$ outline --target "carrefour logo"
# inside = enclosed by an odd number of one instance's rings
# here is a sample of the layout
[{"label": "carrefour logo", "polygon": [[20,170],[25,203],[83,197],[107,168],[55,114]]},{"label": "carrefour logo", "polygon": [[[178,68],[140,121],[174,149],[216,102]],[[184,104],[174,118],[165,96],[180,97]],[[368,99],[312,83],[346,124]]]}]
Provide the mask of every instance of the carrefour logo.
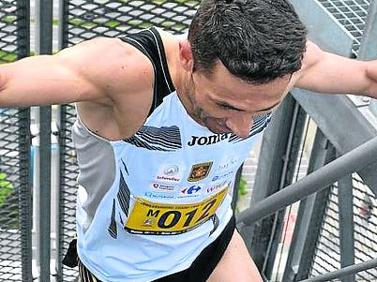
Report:
[{"label": "carrefour logo", "polygon": [[194,185],[188,188],[184,188],[186,189],[181,190],[181,193],[185,195],[193,195],[197,193],[202,189],[201,187],[197,185]]}]

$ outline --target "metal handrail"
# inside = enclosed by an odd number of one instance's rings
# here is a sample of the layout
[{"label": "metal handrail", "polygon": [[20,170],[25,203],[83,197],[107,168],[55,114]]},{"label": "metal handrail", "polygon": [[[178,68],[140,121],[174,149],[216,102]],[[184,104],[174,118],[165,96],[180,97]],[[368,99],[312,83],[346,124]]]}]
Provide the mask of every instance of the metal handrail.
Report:
[{"label": "metal handrail", "polygon": [[332,184],[344,176],[360,170],[376,162],[377,152],[377,137],[375,137],[346,154],[340,157],[295,183],[288,186],[282,190],[257,203],[252,207],[240,213],[237,217],[237,223],[242,224],[249,225],[281,209],[314,193],[319,191]]},{"label": "metal handrail", "polygon": [[314,282],[325,281],[329,281],[333,279],[340,278],[350,275],[358,273],[372,268],[376,268],[377,266],[377,258],[365,262],[348,266],[333,272],[331,272],[315,277],[303,280],[300,280],[300,282]]}]

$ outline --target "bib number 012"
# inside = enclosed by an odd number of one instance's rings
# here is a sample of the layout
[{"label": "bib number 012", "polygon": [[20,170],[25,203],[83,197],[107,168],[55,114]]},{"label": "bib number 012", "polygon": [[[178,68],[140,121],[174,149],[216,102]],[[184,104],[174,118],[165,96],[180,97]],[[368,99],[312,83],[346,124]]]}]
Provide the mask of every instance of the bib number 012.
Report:
[{"label": "bib number 012", "polygon": [[134,207],[125,226],[126,230],[132,233],[149,234],[177,234],[185,232],[196,227],[206,221],[212,216],[213,216],[225,197],[228,189],[224,189],[211,197],[200,202],[192,204],[165,204],[151,202],[144,199],[137,198]]}]

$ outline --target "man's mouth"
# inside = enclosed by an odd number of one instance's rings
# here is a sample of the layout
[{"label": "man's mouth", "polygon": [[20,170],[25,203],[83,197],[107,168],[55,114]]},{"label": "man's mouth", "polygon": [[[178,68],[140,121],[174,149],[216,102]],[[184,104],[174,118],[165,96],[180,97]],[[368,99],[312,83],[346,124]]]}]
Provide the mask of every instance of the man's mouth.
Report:
[{"label": "man's mouth", "polygon": [[230,133],[232,132],[230,128],[227,127],[224,121],[214,118],[213,118],[208,117],[204,119],[204,122],[207,128],[211,131],[218,134],[225,133]]}]

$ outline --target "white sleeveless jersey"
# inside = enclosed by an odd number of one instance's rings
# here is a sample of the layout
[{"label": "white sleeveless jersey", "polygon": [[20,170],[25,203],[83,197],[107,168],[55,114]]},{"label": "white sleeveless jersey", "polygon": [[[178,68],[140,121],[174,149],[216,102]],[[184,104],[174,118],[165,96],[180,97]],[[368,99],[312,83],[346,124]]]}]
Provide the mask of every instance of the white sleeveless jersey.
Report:
[{"label": "white sleeveless jersey", "polygon": [[[107,141],[91,136],[99,142],[108,142],[111,148],[113,164],[103,168],[96,177],[105,179],[107,174],[114,175],[114,181],[101,198],[92,218],[88,219],[88,213],[85,204],[94,195],[88,195],[89,188],[80,186],[78,195],[77,216],[78,246],[79,257],[87,267],[99,280],[112,282],[129,281],[150,281],[188,268],[203,249],[217,238],[232,216],[231,202],[236,171],[244,161],[255,141],[255,137],[241,139],[232,134],[215,134],[198,124],[189,117],[175,92],[165,97],[163,102],[150,116],[144,125],[133,138],[120,141]],[[256,120],[250,135],[254,135],[265,127],[269,118],[265,116]],[[77,137],[80,131],[86,130],[78,120],[74,127]],[[96,154],[101,155],[100,149]],[[115,169],[111,173],[108,169]]]},{"label": "white sleeveless jersey", "polygon": [[197,123],[188,114],[174,91],[161,100],[151,112],[144,125],[132,138],[116,141],[108,141],[90,132],[78,118],[73,127],[73,137],[76,148],[80,172],[78,180],[77,220],[78,254],[84,265],[99,279],[105,282],[150,281],[187,269],[202,250],[217,238],[232,217],[231,201],[234,188],[235,174],[248,155],[252,146],[256,141],[255,135],[266,127],[271,116],[267,115],[255,119],[249,138],[242,139],[233,134],[215,134]]}]

